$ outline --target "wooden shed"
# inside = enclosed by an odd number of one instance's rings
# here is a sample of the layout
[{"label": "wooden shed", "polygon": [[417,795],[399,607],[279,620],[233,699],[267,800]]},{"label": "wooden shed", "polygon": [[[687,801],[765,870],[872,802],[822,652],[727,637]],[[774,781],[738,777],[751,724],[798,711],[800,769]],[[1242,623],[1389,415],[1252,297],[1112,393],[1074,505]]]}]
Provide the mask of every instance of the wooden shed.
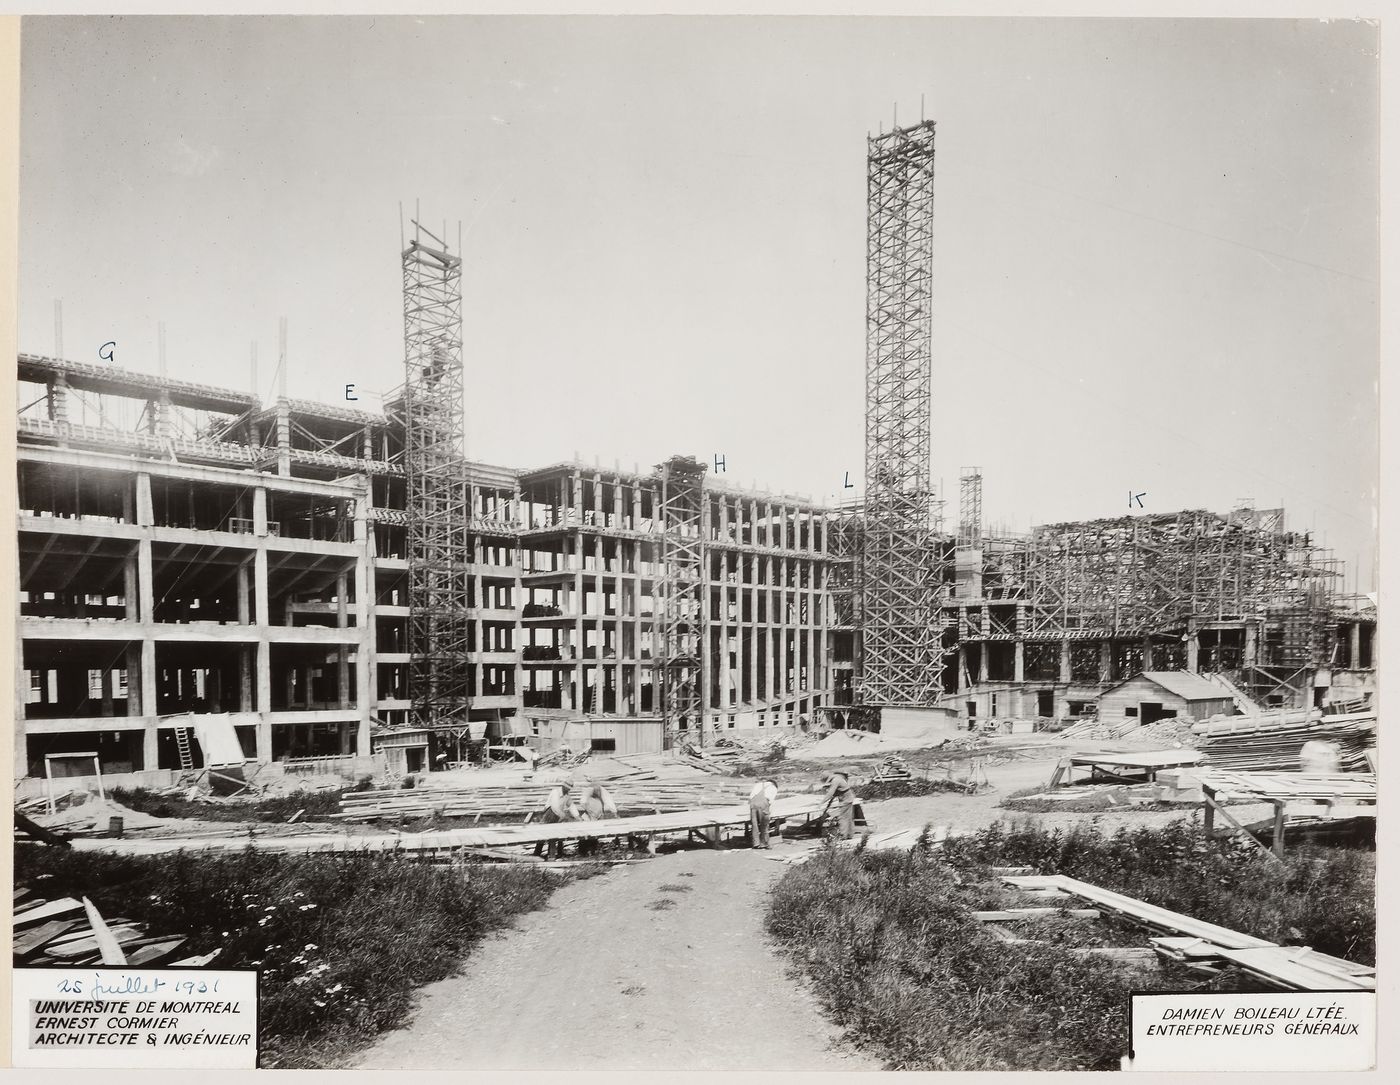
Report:
[{"label": "wooden shed", "polygon": [[1145,725],[1163,719],[1176,718],[1199,720],[1215,715],[1233,713],[1234,699],[1230,690],[1197,673],[1178,671],[1142,672],[1107,689],[1097,699],[1099,719],[1107,723],[1120,723],[1131,719]]}]

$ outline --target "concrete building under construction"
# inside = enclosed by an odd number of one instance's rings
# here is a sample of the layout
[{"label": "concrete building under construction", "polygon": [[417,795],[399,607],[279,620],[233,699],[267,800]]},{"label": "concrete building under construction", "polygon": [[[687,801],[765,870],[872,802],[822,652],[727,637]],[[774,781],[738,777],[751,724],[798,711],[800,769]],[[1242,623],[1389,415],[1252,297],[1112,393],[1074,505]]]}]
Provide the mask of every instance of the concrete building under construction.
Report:
[{"label": "concrete building under construction", "polygon": [[[403,421],[395,400],[382,415],[282,397],[265,406],[251,393],[26,354],[18,359],[21,400],[18,459],[19,561],[17,763],[41,774],[45,754],[95,750],[109,771],[183,767],[199,759],[188,734],[191,713],[230,714],[247,756],[265,761],[369,753],[377,731],[399,736],[419,768],[429,746],[412,716],[409,531]],[[540,733],[558,721],[592,717],[601,747],[659,746],[664,645],[663,472],[566,463],[525,470],[459,461],[454,472],[467,518],[467,719],[451,722],[461,739],[484,729]],[[701,479],[701,581],[695,718],[675,721],[684,730],[766,727],[795,721],[849,686],[850,661],[833,654],[832,566],[824,510],[801,498],[740,490]]]},{"label": "concrete building under construction", "polygon": [[632,471],[570,461],[526,470],[465,460],[459,251],[415,222],[402,247],[405,377],[380,414],[288,398],[284,345],[277,398],[166,377],[105,366],[26,354],[19,357],[17,763],[38,776],[51,755],[95,754],[107,772],[193,768],[200,717],[220,717],[250,760],[288,762],[383,753],[411,772],[505,735],[574,740],[622,753],[798,722],[821,709],[924,707],[978,719],[1065,718],[1089,712],[1104,689],[1138,672],[1207,672],[1240,703],[1301,705],[1354,700],[1374,691],[1375,605],[1339,592],[1340,564],[1275,510],[1191,511],[1049,525],[1017,537],[983,530],[981,471],[963,471],[956,531],[945,531],[931,484],[933,121],[869,137],[865,493],[859,505],[841,508],[723,485],[686,455]]}]

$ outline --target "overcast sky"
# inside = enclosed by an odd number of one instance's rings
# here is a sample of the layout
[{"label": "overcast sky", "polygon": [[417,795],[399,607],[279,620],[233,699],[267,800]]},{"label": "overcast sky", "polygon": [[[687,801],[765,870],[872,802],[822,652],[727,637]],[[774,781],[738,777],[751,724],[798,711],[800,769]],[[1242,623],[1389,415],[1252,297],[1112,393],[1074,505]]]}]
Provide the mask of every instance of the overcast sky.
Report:
[{"label": "overcast sky", "polygon": [[1037,522],[1126,514],[1128,492],[1144,493],[1145,511],[1231,507],[1239,497],[1288,508],[1289,527],[1317,530],[1369,587],[1373,568],[1377,349],[1376,31],[1352,22],[978,19],[368,18],[114,19],[26,18],[24,32],[20,349],[52,353],[55,299],[63,299],[65,354],[86,362],[115,339],[119,366],[155,371],[158,321],[165,322],[171,375],[246,388],[250,341],[260,344],[262,395],[271,393],[279,316],[290,320],[289,394],[342,403],[346,381],[370,399],[403,379],[398,207],[420,200],[426,222],[463,221],[468,456],[519,467],[574,457],[647,466],[675,452],[725,456],[728,482],[825,497],[862,482],[866,139],[868,132],[926,115],[938,121],[933,332],[933,473],[955,500],[960,466],[983,467],[985,520],[1021,530]]}]

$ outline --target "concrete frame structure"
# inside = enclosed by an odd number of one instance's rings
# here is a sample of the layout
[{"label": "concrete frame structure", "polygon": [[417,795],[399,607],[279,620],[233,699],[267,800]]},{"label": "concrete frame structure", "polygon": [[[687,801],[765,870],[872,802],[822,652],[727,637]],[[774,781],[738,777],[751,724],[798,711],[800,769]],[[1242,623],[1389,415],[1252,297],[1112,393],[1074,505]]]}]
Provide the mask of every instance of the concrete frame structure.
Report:
[{"label": "concrete frame structure", "polygon": [[982,534],[979,549],[956,549],[953,577],[942,586],[943,624],[956,630],[955,663],[944,676],[946,700],[977,717],[1067,717],[1089,712],[1104,689],[1141,671],[1177,670],[1223,676],[1244,698],[1264,706],[1300,706],[1353,700],[1375,692],[1375,606],[1370,600],[1339,595],[1340,563],[1305,533],[1285,531],[1283,511],[1242,508],[1225,515],[1198,510],[1042,526],[1023,536]]},{"label": "concrete frame structure", "polygon": [[[16,764],[41,766],[44,754],[98,746],[106,772],[180,767],[176,732],[190,712],[230,712],[247,755],[262,760],[369,753],[372,733],[410,728],[407,529],[404,429],[397,402],[383,415],[280,397],[269,405],[246,393],[105,367],[22,354],[19,360],[19,587]],[[463,461],[459,473],[468,519],[470,601],[469,719],[505,732],[590,716],[660,719],[656,687],[664,535],[657,475],[563,463],[530,472]],[[706,480],[701,509],[704,554],[701,719],[688,726],[690,740],[709,741],[715,732],[791,723],[836,696],[837,674],[849,675],[851,636],[834,611],[832,584],[850,580],[851,559],[828,552],[828,510],[801,498],[744,491]],[[97,411],[98,426],[76,421],[79,402]]]}]

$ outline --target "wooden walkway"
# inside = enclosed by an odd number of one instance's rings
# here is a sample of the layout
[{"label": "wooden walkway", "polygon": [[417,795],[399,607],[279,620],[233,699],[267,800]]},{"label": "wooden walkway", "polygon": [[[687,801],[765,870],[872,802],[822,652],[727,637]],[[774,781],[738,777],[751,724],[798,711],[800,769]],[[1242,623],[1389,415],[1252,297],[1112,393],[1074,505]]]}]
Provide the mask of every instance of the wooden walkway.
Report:
[{"label": "wooden walkway", "polygon": [[1060,893],[1093,903],[1097,908],[1162,934],[1149,939],[1160,956],[1200,969],[1214,972],[1231,963],[1274,985],[1285,989],[1323,991],[1376,989],[1375,969],[1324,954],[1302,946],[1283,946],[1193,918],[1064,875],[1046,876],[1003,876],[1004,883],[1025,891]]},{"label": "wooden walkway", "polygon": [[[634,836],[649,837],[708,832],[716,843],[721,832],[748,825],[750,808],[746,804],[605,820],[455,829],[417,833],[317,833],[288,836],[255,836],[231,833],[224,836],[73,839],[72,846],[76,850],[132,855],[151,855],[182,851],[240,851],[250,847],[260,851],[283,853],[332,853],[397,851],[426,856],[463,849],[502,849],[556,841],[601,840]],[[824,805],[820,796],[804,795],[778,799],[773,805],[772,821],[813,820]]]}]

